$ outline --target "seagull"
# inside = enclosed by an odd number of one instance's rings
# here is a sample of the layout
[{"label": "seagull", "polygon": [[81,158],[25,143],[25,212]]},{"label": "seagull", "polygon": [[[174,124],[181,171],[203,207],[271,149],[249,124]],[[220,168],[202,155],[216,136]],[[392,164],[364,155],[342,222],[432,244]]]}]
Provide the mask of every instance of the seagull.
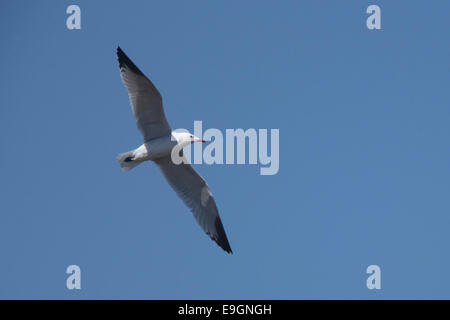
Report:
[{"label": "seagull", "polygon": [[[182,153],[182,148],[195,142],[205,142],[204,140],[187,132],[173,132],[164,114],[161,95],[154,85],[138,68],[119,46],[117,52],[121,78],[127,89],[132,109],[138,128],[142,134],[144,143],[136,149],[118,155],[117,159],[123,171],[128,171],[143,162],[151,160],[156,163],[165,178],[177,194],[190,209],[198,223],[207,235],[228,253],[233,253],[231,249],[213,197],[209,187],[205,181],[186,160]],[[172,161],[173,150],[179,150],[178,154],[182,161]]]}]

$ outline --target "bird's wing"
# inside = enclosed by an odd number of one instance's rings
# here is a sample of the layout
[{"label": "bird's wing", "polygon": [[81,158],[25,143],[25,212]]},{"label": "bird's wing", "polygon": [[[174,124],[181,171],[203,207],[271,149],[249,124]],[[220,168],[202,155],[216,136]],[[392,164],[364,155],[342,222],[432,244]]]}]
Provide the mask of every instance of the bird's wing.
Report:
[{"label": "bird's wing", "polygon": [[189,207],[198,223],[206,233],[213,240],[224,250],[229,253],[232,253],[229,243],[214,200],[211,192],[208,186],[202,177],[193,169],[191,165],[184,162],[178,165],[173,163],[170,156],[168,156],[155,161],[170,185],[187,206]]},{"label": "bird's wing", "polygon": [[137,125],[143,136],[145,142],[155,138],[170,134],[171,129],[166,119],[163,108],[161,95],[157,89],[149,79],[145,76],[118,46],[117,53],[122,81],[125,85],[128,91],[130,101]]}]

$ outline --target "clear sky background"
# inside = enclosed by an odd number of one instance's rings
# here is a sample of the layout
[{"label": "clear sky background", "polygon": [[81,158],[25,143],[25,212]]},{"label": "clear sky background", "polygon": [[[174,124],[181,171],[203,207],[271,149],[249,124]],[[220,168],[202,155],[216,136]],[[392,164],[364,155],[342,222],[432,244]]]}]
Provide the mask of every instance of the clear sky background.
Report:
[{"label": "clear sky background", "polygon": [[[450,298],[450,149],[450,82],[449,1],[4,1],[0,11],[1,62],[0,85],[0,298],[135,298],[139,299],[242,298],[293,299],[316,298]],[[116,155],[139,146],[141,141],[118,70],[115,51],[118,44],[162,92],[167,117],[172,127],[193,130],[193,120],[203,120],[203,128],[280,128],[280,170],[276,176],[260,176],[258,165],[195,165],[212,189],[234,254],[229,256],[204,234],[185,205],[177,198],[153,163],[146,163],[124,174],[115,160]],[[366,9],[371,3],[381,6],[383,30],[371,31],[366,28]],[[65,268],[72,264],[81,266],[82,290],[67,290]],[[81,6],[82,30],[66,29],[66,8],[73,3]],[[366,267],[372,264],[381,266],[381,290],[366,289]]]}]

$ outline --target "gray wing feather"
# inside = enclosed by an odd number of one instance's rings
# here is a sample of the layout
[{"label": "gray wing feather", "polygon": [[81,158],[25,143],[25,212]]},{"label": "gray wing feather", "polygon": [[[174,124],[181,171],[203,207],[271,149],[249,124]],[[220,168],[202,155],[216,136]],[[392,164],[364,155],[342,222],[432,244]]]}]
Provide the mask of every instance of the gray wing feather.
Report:
[{"label": "gray wing feather", "polygon": [[171,129],[166,119],[163,108],[161,95],[157,89],[149,79],[145,76],[118,46],[117,53],[122,80],[128,91],[130,101],[137,125],[143,136],[145,142],[155,138],[163,136],[171,133]]},{"label": "gray wing feather", "polygon": [[233,253],[230,246],[213,197],[209,187],[201,176],[194,170],[190,164],[183,163],[179,165],[175,165],[172,161],[170,157],[164,157],[155,161],[166,179],[182,200],[189,207],[198,223],[205,232],[224,250],[229,253]]}]

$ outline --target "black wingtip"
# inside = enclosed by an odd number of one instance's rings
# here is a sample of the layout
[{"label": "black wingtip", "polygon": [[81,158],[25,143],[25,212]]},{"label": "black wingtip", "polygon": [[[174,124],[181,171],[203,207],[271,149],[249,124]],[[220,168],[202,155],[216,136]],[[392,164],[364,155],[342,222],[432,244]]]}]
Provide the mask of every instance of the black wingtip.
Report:
[{"label": "black wingtip", "polygon": [[213,239],[223,250],[230,254],[233,254],[232,250],[229,243],[222,223],[219,217],[217,217],[215,221],[215,226],[218,234],[217,239]]},{"label": "black wingtip", "polygon": [[124,52],[120,47],[119,45],[117,48],[117,55],[120,69],[124,68],[125,67],[129,68],[132,71],[139,74],[143,74],[138,68]]}]

